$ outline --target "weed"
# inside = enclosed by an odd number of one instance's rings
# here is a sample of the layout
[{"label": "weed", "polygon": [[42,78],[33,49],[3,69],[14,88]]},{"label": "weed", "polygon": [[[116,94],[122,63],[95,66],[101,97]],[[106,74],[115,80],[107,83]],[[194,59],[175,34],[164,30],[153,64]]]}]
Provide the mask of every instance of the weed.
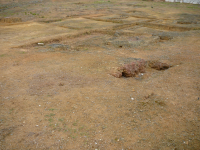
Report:
[{"label": "weed", "polygon": [[53,122],[53,119],[51,118],[48,119],[49,122]]},{"label": "weed", "polygon": [[103,0],[99,1],[95,1],[94,3],[103,3],[107,1],[101,1]]},{"label": "weed", "polygon": [[50,116],[51,117],[55,115],[56,114],[51,113]]},{"label": "weed", "polygon": [[51,117],[56,115],[52,113],[49,114],[49,115],[45,115],[45,117],[49,117],[48,121],[49,119],[49,121],[53,119]]},{"label": "weed", "polygon": [[83,136],[83,135],[88,136],[88,133],[84,132],[81,132],[80,135]]},{"label": "weed", "polygon": [[57,120],[63,122],[64,119],[60,118]]},{"label": "weed", "polygon": [[81,136],[85,135],[83,134],[85,133],[80,133]]},{"label": "weed", "polygon": [[76,122],[72,124],[74,125],[72,126],[77,126],[77,122]]},{"label": "weed", "polygon": [[4,54],[0,55],[0,57],[5,57],[6,55],[7,54]]},{"label": "weed", "polygon": [[48,110],[53,111],[57,109],[51,108]]},{"label": "weed", "polygon": [[186,8],[196,9],[200,9],[200,7],[194,6],[189,6]]},{"label": "weed", "polygon": [[26,54],[26,52],[20,52],[20,54]]},{"label": "weed", "polygon": [[76,137],[77,136],[71,135],[70,136],[71,138],[75,139]]},{"label": "weed", "polygon": [[[31,11],[30,14],[32,14],[32,15],[37,15],[36,13],[32,13]],[[38,14],[38,15],[40,15]]]},{"label": "weed", "polygon": [[13,108],[9,110],[9,114],[11,114],[13,112],[14,108]]},{"label": "weed", "polygon": [[78,132],[76,131],[78,130],[74,129],[74,133]]},{"label": "weed", "polygon": [[85,127],[83,126],[82,126],[78,129],[81,130]]}]

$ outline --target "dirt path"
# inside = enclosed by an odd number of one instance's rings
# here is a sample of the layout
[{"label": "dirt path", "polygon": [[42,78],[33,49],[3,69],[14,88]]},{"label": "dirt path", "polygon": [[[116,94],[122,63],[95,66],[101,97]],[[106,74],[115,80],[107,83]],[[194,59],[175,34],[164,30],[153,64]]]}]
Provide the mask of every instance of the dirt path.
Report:
[{"label": "dirt path", "polygon": [[[29,1],[21,0],[17,2],[3,1],[0,7],[0,48],[0,149],[59,149],[76,150],[80,149],[99,150],[187,150],[199,150],[200,144],[200,106],[200,52],[200,5],[140,1],[119,1],[115,0],[105,1],[93,1],[83,0],[79,2],[69,1]],[[145,73],[136,72],[136,76],[117,78],[113,75],[123,66],[142,59],[146,61]],[[157,62],[166,64],[171,67],[162,71],[155,67],[148,66],[148,62]]]}]

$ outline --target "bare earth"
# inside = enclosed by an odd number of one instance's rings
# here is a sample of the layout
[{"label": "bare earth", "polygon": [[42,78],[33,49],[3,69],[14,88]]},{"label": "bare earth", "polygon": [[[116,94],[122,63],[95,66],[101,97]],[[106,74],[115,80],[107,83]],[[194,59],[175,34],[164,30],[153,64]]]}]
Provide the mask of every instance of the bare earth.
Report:
[{"label": "bare earth", "polygon": [[[67,0],[17,0],[1,0],[0,5],[0,107],[0,150],[56,149],[77,150],[200,150],[200,5],[174,3],[122,0],[101,0],[97,1],[87,0],[77,1]],[[125,77],[117,78],[113,76],[117,68],[139,59],[147,61],[157,61],[171,65],[169,69],[162,70],[146,67],[145,72],[129,78]]]}]

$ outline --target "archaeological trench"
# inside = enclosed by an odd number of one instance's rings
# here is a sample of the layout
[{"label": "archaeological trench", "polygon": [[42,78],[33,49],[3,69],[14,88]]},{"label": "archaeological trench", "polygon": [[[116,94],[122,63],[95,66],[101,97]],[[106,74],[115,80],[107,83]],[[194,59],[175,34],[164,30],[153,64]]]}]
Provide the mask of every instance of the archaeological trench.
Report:
[{"label": "archaeological trench", "polygon": [[78,1],[66,0],[0,0],[0,150],[55,150],[59,149],[68,150],[200,150],[200,8],[199,4],[172,3],[160,1],[106,0],[82,0]]}]

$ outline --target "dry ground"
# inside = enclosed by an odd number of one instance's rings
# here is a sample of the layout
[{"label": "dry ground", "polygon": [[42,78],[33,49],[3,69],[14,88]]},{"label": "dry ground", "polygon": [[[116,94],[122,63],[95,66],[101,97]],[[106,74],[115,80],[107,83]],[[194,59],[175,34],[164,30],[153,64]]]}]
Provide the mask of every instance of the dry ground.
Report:
[{"label": "dry ground", "polygon": [[[121,1],[113,0],[98,1],[84,0],[80,1],[48,0],[17,0],[1,0],[0,5],[0,114],[0,149],[4,150],[19,149],[49,149],[80,150],[84,149],[93,150],[200,150],[200,41],[200,5],[126,0]],[[135,77],[127,78],[116,78],[111,75],[116,68],[135,60],[137,57],[146,60],[155,60],[169,64],[173,67],[166,70],[160,71],[146,67],[146,72]]]}]

